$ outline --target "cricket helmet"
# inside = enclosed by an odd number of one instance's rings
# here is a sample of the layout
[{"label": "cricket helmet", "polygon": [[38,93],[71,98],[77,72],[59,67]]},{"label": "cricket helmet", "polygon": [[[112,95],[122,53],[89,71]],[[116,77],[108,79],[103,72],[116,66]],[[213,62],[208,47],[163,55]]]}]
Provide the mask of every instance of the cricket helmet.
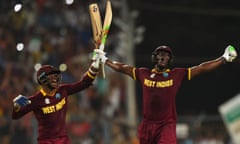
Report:
[{"label": "cricket helmet", "polygon": [[169,46],[161,45],[163,46],[158,46],[152,53],[152,61],[155,65],[156,64],[157,58],[156,57],[160,51],[164,51],[169,53],[170,57],[170,59],[169,63],[172,63],[174,55],[173,54],[172,50]]},{"label": "cricket helmet", "polygon": [[51,65],[43,65],[37,72],[37,80],[40,85],[44,84],[48,82],[48,77],[46,76],[53,74],[59,74],[59,76],[61,72],[60,71],[60,70],[55,67]]}]

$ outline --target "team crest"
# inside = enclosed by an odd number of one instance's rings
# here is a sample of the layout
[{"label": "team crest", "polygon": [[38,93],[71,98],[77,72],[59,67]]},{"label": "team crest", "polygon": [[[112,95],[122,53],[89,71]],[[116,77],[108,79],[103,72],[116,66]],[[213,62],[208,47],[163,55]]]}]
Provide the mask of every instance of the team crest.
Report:
[{"label": "team crest", "polygon": [[163,75],[163,77],[167,78],[169,75],[167,72],[164,72]]},{"label": "team crest", "polygon": [[50,104],[50,99],[49,98],[45,98],[45,104]]},{"label": "team crest", "polygon": [[58,99],[62,96],[61,95],[60,93],[56,93],[55,98]]}]

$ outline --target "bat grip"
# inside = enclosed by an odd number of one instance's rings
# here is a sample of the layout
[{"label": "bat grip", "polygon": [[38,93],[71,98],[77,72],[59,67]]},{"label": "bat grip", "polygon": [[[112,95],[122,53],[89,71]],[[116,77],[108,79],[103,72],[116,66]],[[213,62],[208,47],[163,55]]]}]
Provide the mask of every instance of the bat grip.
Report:
[{"label": "bat grip", "polygon": [[105,78],[106,77],[105,74],[104,64],[100,64],[101,69],[102,73],[102,77]]},{"label": "bat grip", "polygon": [[99,47],[99,49],[103,51],[104,49],[104,44],[101,43]]},{"label": "bat grip", "polygon": [[[105,73],[104,64],[100,64],[102,75],[103,78],[105,78]],[[102,42],[99,47],[99,49],[103,51],[104,49],[104,44]],[[97,64],[99,64],[99,59],[97,59]]]},{"label": "bat grip", "polygon": [[[104,49],[104,44],[102,42],[99,47],[99,49],[103,51]],[[96,61],[96,65],[99,65],[100,61],[98,58]],[[102,66],[101,64],[101,68],[102,70]]]},{"label": "bat grip", "polygon": [[98,58],[96,61],[96,65],[99,65],[100,61]]}]

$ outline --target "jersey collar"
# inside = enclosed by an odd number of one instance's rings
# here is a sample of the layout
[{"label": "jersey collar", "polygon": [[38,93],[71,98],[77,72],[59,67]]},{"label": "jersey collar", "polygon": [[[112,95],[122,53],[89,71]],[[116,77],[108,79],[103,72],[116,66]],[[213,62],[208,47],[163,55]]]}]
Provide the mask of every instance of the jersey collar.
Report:
[{"label": "jersey collar", "polygon": [[166,73],[170,72],[170,69],[167,69],[163,71],[159,71],[161,72],[157,71],[154,67],[152,70],[153,73],[155,73],[159,74]]},{"label": "jersey collar", "polygon": [[47,93],[47,92],[42,89],[44,88],[41,88],[40,91],[43,96],[54,96],[56,92],[56,90],[52,91],[51,93]]}]

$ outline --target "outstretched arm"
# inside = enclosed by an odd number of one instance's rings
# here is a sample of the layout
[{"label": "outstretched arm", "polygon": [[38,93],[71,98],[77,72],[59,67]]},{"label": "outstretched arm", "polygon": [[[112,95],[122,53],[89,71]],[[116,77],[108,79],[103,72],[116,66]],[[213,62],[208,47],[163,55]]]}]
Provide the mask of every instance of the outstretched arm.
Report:
[{"label": "outstretched arm", "polygon": [[191,68],[191,78],[192,78],[202,73],[208,72],[214,70],[223,64],[227,62],[232,62],[235,58],[236,60],[237,54],[237,53],[234,47],[230,46],[228,46],[225,50],[224,55],[214,60],[209,61],[205,62],[202,63],[196,66],[191,67],[190,70]]},{"label": "outstretched arm", "polygon": [[129,76],[133,78],[133,73],[134,67],[128,65],[120,62],[109,60],[111,59],[107,59],[109,58],[105,56],[105,52],[99,49],[95,49],[94,51],[97,56],[95,56],[99,58],[101,63],[105,64],[114,70],[118,72],[120,72]]},{"label": "outstretched arm", "polygon": [[122,63],[116,61],[112,61],[108,59],[106,61],[106,65],[113,69],[114,70],[118,72],[124,73],[125,74],[133,78],[133,67]]},{"label": "outstretched arm", "polygon": [[217,59],[205,62],[202,63],[196,66],[194,66],[190,68],[191,70],[191,78],[192,78],[202,73],[208,72],[213,70],[217,68],[224,63],[225,63],[225,59],[222,57],[221,57],[217,58]]}]

